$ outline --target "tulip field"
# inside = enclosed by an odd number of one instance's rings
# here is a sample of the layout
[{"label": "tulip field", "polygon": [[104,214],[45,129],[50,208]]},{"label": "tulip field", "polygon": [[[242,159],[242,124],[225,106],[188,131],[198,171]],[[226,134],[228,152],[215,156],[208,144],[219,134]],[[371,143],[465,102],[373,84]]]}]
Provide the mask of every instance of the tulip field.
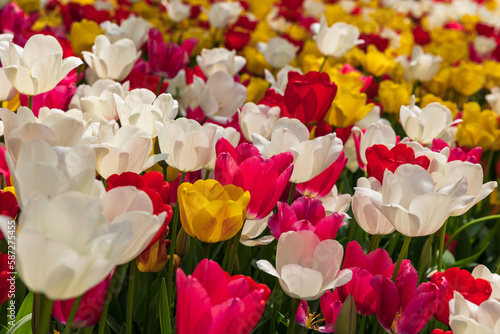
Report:
[{"label": "tulip field", "polygon": [[316,333],[359,334],[500,334],[500,1],[483,0],[0,0],[0,334],[295,334]]}]

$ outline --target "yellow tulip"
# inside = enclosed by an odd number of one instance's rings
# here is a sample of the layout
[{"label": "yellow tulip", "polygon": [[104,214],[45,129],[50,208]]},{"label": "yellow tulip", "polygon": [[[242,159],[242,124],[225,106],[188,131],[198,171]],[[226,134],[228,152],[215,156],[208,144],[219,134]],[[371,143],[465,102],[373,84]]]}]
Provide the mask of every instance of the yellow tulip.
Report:
[{"label": "yellow tulip", "polygon": [[242,227],[246,216],[246,209],[250,200],[250,196],[249,192],[230,184],[223,187],[218,181],[211,179],[206,180],[198,180],[194,184],[188,183],[182,183],[178,189],[178,196],[180,216],[182,225],[187,234],[204,242],[213,243],[227,240],[235,236]]},{"label": "yellow tulip", "polygon": [[474,94],[480,90],[484,86],[486,79],[482,69],[482,66],[479,64],[471,62],[461,62],[459,66],[452,68],[450,75],[450,80],[452,85],[454,89],[463,95],[469,96]]},{"label": "yellow tulip", "polygon": [[412,93],[412,87],[411,83],[406,82],[399,84],[395,82],[389,80],[385,80],[380,83],[379,89],[379,93],[380,101],[383,107],[383,112],[394,113],[399,113],[401,105],[409,105]]},{"label": "yellow tulip", "polygon": [[92,47],[94,44],[95,38],[99,35],[104,34],[104,30],[100,28],[98,24],[94,21],[84,19],[80,22],[74,22],[71,27],[70,33],[70,37],[71,47],[74,53],[80,57],[82,57],[81,51],[92,51]]},{"label": "yellow tulip", "polygon": [[365,93],[360,93],[359,91],[342,88],[339,88],[330,110],[325,119],[326,119],[327,123],[335,127],[344,128],[354,124],[366,116],[373,108],[373,104],[366,104],[367,97]]},{"label": "yellow tulip", "polygon": [[14,112],[19,108],[21,104],[20,99],[19,93],[17,93],[11,100],[7,101],[3,101],[1,102],[1,106],[2,108],[6,108]]},{"label": "yellow tulip", "polygon": [[441,56],[443,59],[443,63],[450,65],[454,64],[463,59],[467,59],[468,55],[468,44],[465,32],[451,29],[437,28],[431,31],[431,44],[426,47],[425,52]]},{"label": "yellow tulip", "polygon": [[247,87],[247,102],[252,102],[256,103],[264,97],[265,93],[269,86],[269,82],[262,78],[251,76],[244,74],[241,78],[243,83],[248,79],[250,81]]},{"label": "yellow tulip", "polygon": [[15,0],[14,2],[24,11],[28,13],[31,13],[39,10],[40,6],[40,0]]},{"label": "yellow tulip", "polygon": [[370,73],[376,76],[381,76],[389,72],[393,69],[395,65],[394,58],[384,53],[379,51],[374,45],[369,45],[367,51],[366,55],[362,58],[361,62],[365,70]]},{"label": "yellow tulip", "polygon": [[450,81],[451,71],[451,67],[443,67],[438,72],[430,82],[425,83],[426,88],[428,88],[430,92],[443,98],[445,97],[445,94],[451,85]]},{"label": "yellow tulip", "polygon": [[487,60],[482,63],[483,67],[483,72],[486,76],[486,80],[485,87],[489,90],[491,90],[491,88],[496,86],[500,86],[500,63],[491,60]]},{"label": "yellow tulip", "polygon": [[498,125],[497,116],[495,112],[491,110],[485,110],[481,111],[479,105],[474,102],[464,104],[463,117],[463,122],[458,127],[456,135],[456,139],[459,145],[471,148],[479,146],[484,150],[500,150],[500,129]]},{"label": "yellow tulip", "polygon": [[246,69],[251,73],[258,76],[264,76],[264,69],[272,69],[266,62],[264,56],[254,47],[248,46],[243,49],[242,54],[246,59],[247,61],[246,65]]}]

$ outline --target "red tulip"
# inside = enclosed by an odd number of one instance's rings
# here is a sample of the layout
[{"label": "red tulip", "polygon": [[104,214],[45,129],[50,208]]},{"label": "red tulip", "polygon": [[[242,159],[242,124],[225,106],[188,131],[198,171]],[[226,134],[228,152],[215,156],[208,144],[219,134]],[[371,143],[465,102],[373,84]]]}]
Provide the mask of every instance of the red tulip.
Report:
[{"label": "red tulip", "polygon": [[214,173],[215,179],[223,185],[233,184],[245,190],[250,192],[251,198],[247,208],[247,219],[260,219],[266,217],[273,209],[284,190],[290,178],[293,168],[293,157],[291,153],[287,152],[276,155],[268,159],[263,158],[256,147],[250,144],[242,143],[235,148],[226,140],[222,137],[216,144],[217,156]]},{"label": "red tulip", "polygon": [[0,306],[11,297],[13,292],[15,292],[11,290],[11,286],[15,291],[15,284],[16,283],[12,284],[13,279],[15,283],[14,277],[9,273],[14,271],[9,262],[9,255],[0,253]]},{"label": "red tulip", "polygon": [[[19,211],[19,205],[18,205],[16,196],[12,193],[8,191],[4,191],[6,192],[0,190],[0,215],[3,215],[11,217],[13,219],[15,219]],[[0,230],[0,234],[1,236],[1,232]]]},{"label": "red tulip", "polygon": [[278,212],[274,214],[269,218],[268,225],[273,236],[277,239],[284,233],[291,231],[297,231],[308,230],[313,232],[318,236],[321,241],[328,239],[334,239],[340,226],[346,225],[342,221],[345,215],[336,213],[326,217],[326,213],[321,201],[318,199],[312,199],[308,197],[300,197],[290,205],[280,202],[277,203]]},{"label": "red tulip", "polygon": [[296,188],[302,195],[312,197],[316,197],[320,198],[325,196],[331,191],[334,186],[347,163],[348,158],[345,158],[344,150],[342,151],[336,161],[329,167],[324,171],[309,181],[301,184],[297,184]]},{"label": "red tulip", "polygon": [[205,259],[199,263],[192,275],[186,276],[182,270],[178,268],[176,276],[177,290],[176,329],[179,334],[201,333],[208,334],[231,333],[245,334],[250,332],[259,320],[264,310],[271,291],[266,285],[257,283],[249,277],[240,275],[232,276],[222,270],[219,264],[213,261]]},{"label": "red tulip", "polygon": [[5,156],[6,148],[0,145],[0,174],[2,174],[5,179],[7,186],[11,186],[11,174],[5,158]]},{"label": "red tulip", "polygon": [[389,150],[386,146],[377,144],[368,148],[365,153],[367,161],[367,173],[369,177],[372,176],[376,178],[380,183],[383,183],[383,178],[385,170],[390,170],[393,174],[399,166],[403,164],[409,164],[418,165],[426,169],[429,167],[430,161],[426,156],[422,156],[415,158],[415,153],[412,148],[404,144],[398,144]]},{"label": "red tulip", "polygon": [[492,290],[491,284],[487,281],[481,278],[476,279],[466,270],[462,270],[453,266],[444,272],[437,272],[432,276],[431,281],[432,282],[444,290],[444,295],[440,298],[437,310],[435,315],[438,320],[444,324],[449,325],[449,301],[454,298],[454,291],[459,292],[467,300],[477,305],[479,305],[490,297]]},{"label": "red tulip", "polygon": [[326,325],[318,331],[324,333],[330,333],[334,332],[334,326],[339,313],[342,306],[342,303],[338,295],[338,289],[336,289],[332,292],[327,290],[324,295],[321,297],[320,301],[321,309]]},{"label": "red tulip", "polygon": [[291,70],[288,74],[288,83],[284,93],[284,103],[286,108],[282,109],[282,117],[296,118],[306,125],[313,125],[318,123],[323,120],[331,105],[335,97],[337,90],[337,85],[330,81],[329,74],[312,71],[304,75],[298,73]]},{"label": "red tulip", "polygon": [[149,62],[152,72],[162,77],[170,78],[174,78],[178,73],[182,69],[189,63],[189,57],[195,45],[197,44],[198,40],[194,38],[185,40],[180,46],[176,44],[168,42],[169,43],[164,43],[162,33],[153,27],[149,32],[149,39],[147,43]]},{"label": "red tulip", "polygon": [[[79,305],[71,328],[79,328],[90,327],[97,323],[100,319],[105,300],[106,295],[114,270],[106,279],[83,294],[82,298]],[[60,322],[65,325],[66,324],[75,300],[75,298],[67,300],[56,300],[53,305],[52,314]]]}]

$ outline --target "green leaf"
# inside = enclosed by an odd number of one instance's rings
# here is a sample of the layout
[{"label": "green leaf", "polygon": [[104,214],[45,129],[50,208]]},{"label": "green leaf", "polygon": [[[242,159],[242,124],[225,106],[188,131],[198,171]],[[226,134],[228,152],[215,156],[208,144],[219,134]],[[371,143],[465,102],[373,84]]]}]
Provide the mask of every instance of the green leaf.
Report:
[{"label": "green leaf", "polygon": [[0,334],[5,334],[9,331],[8,330],[5,326],[1,325],[0,326]]},{"label": "green leaf", "polygon": [[462,259],[456,262],[451,264],[448,266],[446,266],[446,268],[457,267],[461,267],[470,263],[474,261],[485,251],[489,244],[487,242],[477,253],[471,256],[464,259]]},{"label": "green leaf", "polygon": [[30,313],[18,321],[17,320],[15,325],[7,331],[7,334],[17,333],[26,333],[30,334],[32,333],[31,328],[31,320],[32,314]]},{"label": "green leaf", "polygon": [[160,326],[161,330],[161,334],[172,334],[172,329],[170,315],[170,307],[167,294],[166,285],[165,279],[163,279],[161,286],[160,294],[159,309],[158,307],[159,312]]},{"label": "green leaf", "polygon": [[19,310],[16,316],[16,323],[27,315],[32,313],[33,302],[34,298],[34,294],[31,290],[26,296],[23,301]]},{"label": "green leaf", "polygon": [[354,300],[352,295],[349,295],[345,300],[340,310],[339,314],[335,323],[335,334],[356,334],[356,312]]}]

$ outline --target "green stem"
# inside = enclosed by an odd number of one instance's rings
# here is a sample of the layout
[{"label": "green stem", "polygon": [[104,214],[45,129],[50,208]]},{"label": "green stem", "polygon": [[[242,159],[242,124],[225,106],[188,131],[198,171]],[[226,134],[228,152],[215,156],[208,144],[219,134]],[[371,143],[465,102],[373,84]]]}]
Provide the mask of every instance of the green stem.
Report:
[{"label": "green stem", "polygon": [[359,327],[359,329],[358,334],[363,334],[364,332],[365,325],[367,316],[362,316],[361,321]]},{"label": "green stem", "polygon": [[434,236],[434,234],[431,234],[428,239],[425,246],[424,250],[420,259],[420,263],[418,271],[419,278],[418,283],[422,282],[425,273],[425,269],[430,250],[431,249]]},{"label": "green stem", "polygon": [[204,247],[204,251],[203,258],[210,259],[210,253],[211,243],[202,243],[205,245],[203,245]]},{"label": "green stem", "polygon": [[161,92],[162,88],[165,78],[161,76],[160,75],[160,79],[156,92],[156,96],[159,96]]},{"label": "green stem", "polygon": [[237,255],[238,247],[240,243],[241,234],[242,232],[242,227],[235,236],[233,240],[233,243],[231,249],[231,253],[229,259],[227,271],[231,276],[234,266]]},{"label": "green stem", "polygon": [[402,248],[397,260],[396,266],[393,273],[392,277],[392,281],[396,282],[397,277],[403,260],[406,257],[411,239],[411,237],[405,236],[405,240],[404,240]]},{"label": "green stem", "polygon": [[276,325],[278,312],[278,308],[281,304],[282,294],[283,293],[278,280],[277,278],[274,287],[272,291],[275,292],[276,290],[276,298],[273,302],[273,311],[272,315],[271,320],[270,334],[275,334],[276,330]]},{"label": "green stem", "polygon": [[455,231],[450,237],[444,246],[444,250],[448,248],[452,240],[461,232],[471,226],[477,223],[485,221],[494,219],[498,219],[500,218],[500,214],[498,215],[494,215],[486,217],[479,218],[472,221],[462,226]]},{"label": "green stem", "polygon": [[370,252],[378,248],[380,242],[381,236],[382,235],[372,235],[370,243],[368,252]]},{"label": "green stem", "polygon": [[322,72],[323,68],[326,63],[327,59],[328,56],[324,56],[323,62],[322,63],[319,69],[319,72]]},{"label": "green stem", "polygon": [[440,272],[442,268],[442,261],[444,249],[444,242],[446,233],[447,223],[448,225],[448,221],[447,219],[441,229],[440,239],[439,244],[439,252],[437,266],[439,267],[437,268],[438,272]]},{"label": "green stem", "polygon": [[209,117],[205,116],[200,123],[200,125],[203,125],[206,121],[208,118]]},{"label": "green stem", "polygon": [[[169,275],[167,283],[167,295],[169,299],[169,303],[172,304],[173,300],[173,288],[174,280],[173,282],[174,270],[174,260],[175,252],[176,240],[178,225],[180,219],[179,204],[178,199],[176,206],[174,209],[174,213],[172,229],[171,242],[169,254]],[[184,182],[186,176],[186,172],[182,171],[181,174],[179,186]]]},{"label": "green stem", "polygon": [[42,295],[38,293],[35,293],[34,295],[32,311],[32,332],[34,333],[38,333],[39,331],[40,314],[41,310],[41,305]]},{"label": "green stem", "polygon": [[294,298],[293,301],[292,305],[291,316],[289,320],[289,323],[288,328],[286,333],[289,334],[293,334],[295,329],[295,319],[297,311],[298,308],[300,303],[300,299]]},{"label": "green stem", "polygon": [[31,95],[27,98],[29,98],[28,103],[29,110],[30,108],[32,111],[33,107],[33,100],[34,96]]},{"label": "green stem", "polygon": [[113,293],[113,289],[115,284],[116,278],[116,267],[114,272],[109,284],[108,287],[105,297],[103,308],[101,315],[100,322],[99,320],[98,334],[104,334],[105,330],[106,324],[107,315],[111,299]]},{"label": "green stem", "polygon": [[48,331],[52,332],[50,329],[51,315],[52,307],[55,301],[42,297],[42,299],[45,299],[42,304],[40,315],[40,320],[38,328],[39,331],[36,333],[40,333],[43,334],[48,332]]},{"label": "green stem", "polygon": [[132,332],[132,325],[133,305],[134,289],[134,285],[136,273],[136,264],[134,259],[130,263],[128,294],[127,295],[127,302],[126,325],[126,332],[127,334],[131,334]]},{"label": "green stem", "polygon": [[71,328],[78,309],[80,303],[83,295],[75,299],[68,318],[67,321],[63,334],[70,334],[71,332]]},{"label": "green stem", "polygon": [[204,177],[204,180],[207,180],[208,179],[210,174],[210,170],[206,169]]},{"label": "green stem", "polygon": [[227,264],[228,264],[231,247],[231,240],[226,241],[227,244],[226,247],[222,264],[222,268],[227,268]]},{"label": "green stem", "polygon": [[296,183],[292,182],[291,183],[290,191],[288,199],[288,205],[292,205],[291,204],[293,201],[293,199],[296,187]]}]

